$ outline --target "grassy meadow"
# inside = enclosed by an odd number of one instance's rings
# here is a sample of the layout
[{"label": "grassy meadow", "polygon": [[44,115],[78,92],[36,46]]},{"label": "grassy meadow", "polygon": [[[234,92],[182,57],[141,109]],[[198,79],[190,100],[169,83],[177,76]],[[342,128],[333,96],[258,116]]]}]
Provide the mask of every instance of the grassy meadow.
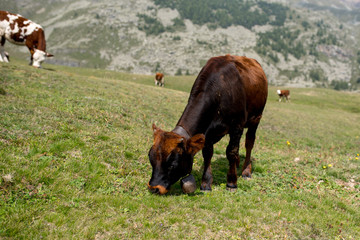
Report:
[{"label": "grassy meadow", "polygon": [[[291,89],[291,103],[278,103],[275,87],[270,87],[267,105],[258,130],[253,155],[254,161],[253,178],[249,180],[238,179],[238,188],[236,192],[226,191],[226,176],[228,165],[225,154],[228,136],[216,144],[212,165],[214,176],[213,192],[201,192],[198,188],[194,194],[183,194],[177,182],[166,196],[160,196],[149,193],[146,185],[150,178],[151,170],[147,154],[152,144],[151,124],[155,123],[165,130],[171,130],[175,125],[187,102],[188,95],[195,77],[189,76],[165,77],[166,88],[154,87],[153,76],[138,75],[100,70],[73,68],[44,64],[42,69],[35,69],[22,62],[14,61],[8,64],[0,63],[0,239],[243,239],[360,239],[360,94],[334,91],[326,89]],[[202,170],[202,155],[196,154],[193,172],[199,186]],[[242,161],[245,153],[243,136],[240,154]]]}]

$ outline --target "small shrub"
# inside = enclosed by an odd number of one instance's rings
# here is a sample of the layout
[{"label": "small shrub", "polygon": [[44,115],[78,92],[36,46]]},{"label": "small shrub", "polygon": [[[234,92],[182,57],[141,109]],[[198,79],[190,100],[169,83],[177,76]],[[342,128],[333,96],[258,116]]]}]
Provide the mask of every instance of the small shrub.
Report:
[{"label": "small shrub", "polygon": [[349,89],[349,86],[348,82],[342,81],[334,81],[336,80],[332,81],[331,86],[336,90],[345,90]]},{"label": "small shrub", "polygon": [[182,70],[179,68],[175,74],[177,76],[183,75],[182,74]]}]

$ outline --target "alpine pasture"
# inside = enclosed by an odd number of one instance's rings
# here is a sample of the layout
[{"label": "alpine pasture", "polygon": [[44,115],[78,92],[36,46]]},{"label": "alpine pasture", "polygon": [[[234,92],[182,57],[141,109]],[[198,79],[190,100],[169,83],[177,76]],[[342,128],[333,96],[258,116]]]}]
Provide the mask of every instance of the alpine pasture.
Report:
[{"label": "alpine pasture", "polygon": [[[44,69],[34,69],[25,62],[13,60],[10,64],[0,63],[0,239],[360,239],[360,94],[313,88],[291,88],[291,103],[278,102],[277,87],[270,86],[268,100],[263,117],[257,132],[257,139],[252,153],[254,164],[252,180],[239,179],[237,192],[226,191],[226,176],[228,165],[225,154],[228,136],[216,144],[212,164],[214,183],[212,192],[202,192],[198,189],[192,194],[183,194],[179,182],[164,196],[152,194],[147,189],[151,168],[147,155],[153,141],[151,126],[153,122],[165,130],[172,130],[184,109],[195,76],[168,76],[165,88],[155,87],[153,76],[138,75],[99,70],[75,68],[43,64]],[[202,156],[199,152],[195,157],[193,172],[199,187],[202,171]],[[244,134],[241,141],[240,158],[244,161]]]}]

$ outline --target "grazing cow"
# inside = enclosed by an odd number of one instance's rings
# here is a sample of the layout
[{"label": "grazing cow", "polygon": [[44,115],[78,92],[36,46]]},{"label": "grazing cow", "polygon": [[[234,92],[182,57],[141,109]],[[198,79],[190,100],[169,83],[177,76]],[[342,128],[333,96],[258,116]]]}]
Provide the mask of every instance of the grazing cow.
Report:
[{"label": "grazing cow", "polygon": [[281,100],[285,98],[287,102],[289,99],[290,101],[290,91],[288,90],[277,90],[277,93],[279,97],[279,102],[281,102]]},{"label": "grazing cow", "polygon": [[164,74],[162,73],[156,73],[155,78],[155,85],[162,86],[163,88],[164,84]]},{"label": "grazing cow", "polygon": [[230,165],[227,175],[227,190],[235,190],[237,186],[237,168],[240,164],[239,153],[239,144],[244,128],[248,128],[245,141],[246,153],[245,161],[242,170],[242,178],[251,178],[251,153],[255,139],[255,135],[267,98],[268,91],[267,78],[261,66],[256,60],[245,57],[227,55],[211,58],[203,67],[193,85],[186,107],[175,128],[169,132],[160,129],[152,124],[154,141],[149,153],[149,158],[152,168],[152,175],[148,185],[149,190],[154,193],[165,194],[173,184],[183,177],[191,173],[194,155],[202,149],[202,153],[204,160],[204,168],[200,190],[211,190],[213,179],[210,165],[213,154],[213,145],[228,133],[230,140],[226,150],[226,155]]},{"label": "grazing cow", "polygon": [[40,67],[42,62],[48,57],[54,56],[46,52],[46,44],[44,32],[41,26],[17,14],[13,14],[6,11],[0,11],[0,42],[1,40],[0,49],[0,62],[8,62],[9,59],[4,49],[4,45],[6,40],[12,43],[19,45],[26,45],[31,53],[31,58],[30,65],[36,67]]}]

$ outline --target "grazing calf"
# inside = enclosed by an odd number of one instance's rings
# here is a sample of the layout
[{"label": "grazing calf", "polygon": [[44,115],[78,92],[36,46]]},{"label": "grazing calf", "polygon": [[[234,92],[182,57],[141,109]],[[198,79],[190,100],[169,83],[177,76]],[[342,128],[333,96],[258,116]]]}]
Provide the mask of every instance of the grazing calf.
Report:
[{"label": "grazing calf", "polygon": [[152,175],[148,185],[149,190],[154,193],[165,194],[176,181],[192,172],[193,156],[202,149],[204,161],[204,170],[200,190],[211,190],[213,179],[211,167],[211,159],[213,155],[213,145],[219,141],[224,135],[229,134],[230,140],[226,150],[226,155],[229,162],[229,170],[227,174],[227,189],[232,190],[237,189],[237,168],[240,164],[239,151],[239,144],[244,128],[248,128],[245,141],[246,155],[242,171],[242,178],[251,178],[251,153],[255,140],[255,134],[266,103],[268,91],[267,79],[260,64],[256,60],[245,57],[228,55],[211,58],[203,67],[193,85],[187,105],[175,128],[169,132],[161,130],[153,124],[154,143],[149,152],[149,158],[152,168]]},{"label": "grazing calf", "polygon": [[155,81],[155,85],[162,86],[163,88],[164,84],[164,74],[162,73],[156,73],[154,81]]},{"label": "grazing calf", "polygon": [[44,32],[41,26],[17,14],[13,14],[6,11],[0,11],[0,62],[8,62],[9,58],[4,49],[4,45],[6,40],[14,44],[21,45],[26,45],[31,53],[30,64],[35,67],[40,67],[42,62],[48,57],[54,56],[46,52],[46,44]]},{"label": "grazing calf", "polygon": [[288,90],[277,90],[277,93],[279,97],[279,102],[281,102],[281,100],[285,98],[287,102],[289,99],[290,101],[290,91]]}]

